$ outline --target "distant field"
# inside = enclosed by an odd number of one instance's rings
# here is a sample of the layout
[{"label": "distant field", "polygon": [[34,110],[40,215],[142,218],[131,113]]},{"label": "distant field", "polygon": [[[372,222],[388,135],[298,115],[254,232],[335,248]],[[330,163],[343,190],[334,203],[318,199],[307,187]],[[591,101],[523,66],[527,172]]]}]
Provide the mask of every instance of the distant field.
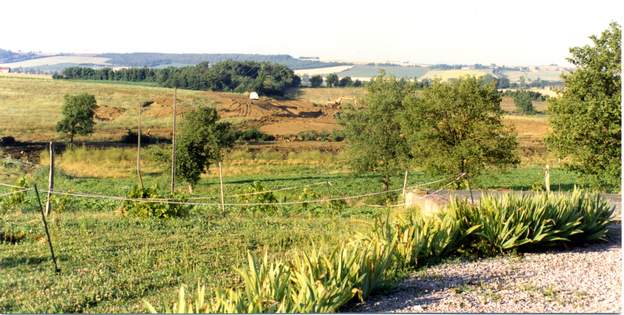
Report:
[{"label": "distant field", "polygon": [[342,66],[338,66],[328,67],[317,68],[303,69],[295,70],[294,73],[300,76],[305,75],[313,76],[314,75],[323,75],[345,71],[354,66],[351,65],[346,65]]},{"label": "distant field", "polygon": [[108,65],[107,60],[108,62],[109,58],[102,57],[86,56],[50,56],[23,61],[11,63],[0,64],[1,67],[20,68],[40,67],[41,66],[63,64],[89,64],[104,65]]},{"label": "distant field", "polygon": [[427,72],[421,77],[418,79],[435,79],[437,78],[443,80],[447,80],[453,78],[459,78],[463,76],[474,76],[478,77],[483,76],[487,74],[492,74],[491,70],[474,70],[432,70]]},{"label": "distant field", "polygon": [[504,71],[503,74],[507,76],[511,82],[519,82],[521,77],[525,77],[529,81],[533,81],[539,79],[549,81],[561,81],[561,74],[564,73],[563,71],[546,69],[543,70],[539,69],[532,69],[529,71]]},{"label": "distant field", "polygon": [[362,98],[366,93],[365,88],[303,88],[299,90],[297,97],[310,101],[316,104],[325,104],[329,102],[333,102],[341,97]]},{"label": "distant field", "polygon": [[384,71],[387,75],[391,75],[400,78],[412,79],[422,77],[428,70],[428,68],[421,67],[417,66],[384,66],[362,65],[356,65],[351,68],[345,71],[338,73],[340,77],[346,76],[350,76],[356,78],[369,77],[373,77],[378,75],[380,71]]}]

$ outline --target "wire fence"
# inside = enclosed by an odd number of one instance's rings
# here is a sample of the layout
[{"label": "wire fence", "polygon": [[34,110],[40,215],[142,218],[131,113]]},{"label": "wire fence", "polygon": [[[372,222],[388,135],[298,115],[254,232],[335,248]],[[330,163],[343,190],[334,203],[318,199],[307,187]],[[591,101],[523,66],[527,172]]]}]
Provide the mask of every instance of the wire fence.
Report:
[{"label": "wire fence", "polygon": [[[325,203],[335,201],[345,201],[393,193],[427,186],[446,181],[450,181],[441,188],[438,191],[462,178],[466,174],[461,174],[453,179],[453,177],[449,177],[428,182],[418,184],[403,188],[399,188],[381,191],[377,191],[353,195],[312,199],[308,200],[285,201],[279,202],[223,203],[217,202],[204,202],[188,201],[183,198],[178,199],[170,198],[134,198],[123,196],[108,195],[95,193],[81,192],[71,192],[55,190],[51,191],[43,190],[39,191],[43,193],[49,193],[53,195],[59,195],[80,198],[84,198],[144,203],[162,203],[179,205],[198,206],[217,206],[240,207],[265,206],[298,205],[320,203]],[[313,185],[330,184],[330,182],[320,182],[311,184],[286,187],[278,189],[231,195],[229,196],[238,196],[264,194],[279,191],[291,190]],[[0,195],[3,196],[24,192],[32,189],[3,183],[0,183],[1,186],[17,189],[17,190]],[[190,200],[200,200],[214,197],[202,196],[197,196],[186,199]],[[389,207],[396,207],[403,204],[386,206]],[[429,195],[436,193],[432,191]]]}]

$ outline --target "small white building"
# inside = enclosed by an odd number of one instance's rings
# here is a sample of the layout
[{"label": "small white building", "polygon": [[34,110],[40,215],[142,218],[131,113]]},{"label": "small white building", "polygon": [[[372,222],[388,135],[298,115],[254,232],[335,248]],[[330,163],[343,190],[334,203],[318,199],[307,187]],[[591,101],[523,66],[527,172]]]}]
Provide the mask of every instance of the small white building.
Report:
[{"label": "small white building", "polygon": [[10,68],[6,67],[0,67],[0,73],[10,73]]},{"label": "small white building", "polygon": [[250,100],[258,100],[259,98],[259,96],[257,92],[250,92],[249,97]]}]

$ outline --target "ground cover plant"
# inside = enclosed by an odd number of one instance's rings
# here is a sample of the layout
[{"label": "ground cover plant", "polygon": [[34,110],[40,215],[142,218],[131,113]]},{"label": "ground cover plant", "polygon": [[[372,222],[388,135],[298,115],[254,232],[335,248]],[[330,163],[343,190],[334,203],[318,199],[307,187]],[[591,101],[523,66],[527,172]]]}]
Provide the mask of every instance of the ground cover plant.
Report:
[{"label": "ground cover plant", "polygon": [[[612,220],[613,208],[597,194],[576,190],[569,195],[560,195],[549,193],[541,193],[531,196],[517,196],[509,194],[499,198],[485,197],[484,201],[474,205],[464,201],[454,200],[447,210],[437,215],[392,224],[388,221],[376,221],[374,232],[352,237],[349,242],[325,253],[317,252],[296,254],[292,260],[288,261],[262,259],[257,259],[250,255],[248,268],[238,271],[245,281],[239,288],[219,291],[213,299],[205,299],[203,287],[199,289],[197,298],[188,302],[181,287],[177,301],[170,310],[174,312],[225,312],[229,313],[316,312],[334,312],[356,297],[362,300],[375,290],[404,271],[450,255],[475,252],[480,255],[504,254],[512,251],[564,243],[575,244],[605,240],[608,227]],[[156,313],[156,308],[146,300],[146,308]]]}]

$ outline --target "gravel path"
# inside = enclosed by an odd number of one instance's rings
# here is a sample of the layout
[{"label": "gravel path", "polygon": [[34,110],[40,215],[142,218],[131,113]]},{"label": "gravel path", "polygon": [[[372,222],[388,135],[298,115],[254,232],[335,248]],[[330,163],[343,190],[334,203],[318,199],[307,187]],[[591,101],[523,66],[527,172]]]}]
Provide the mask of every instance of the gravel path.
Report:
[{"label": "gravel path", "polygon": [[469,262],[461,261],[444,263],[420,271],[383,296],[372,297],[366,304],[358,305],[347,311],[354,312],[449,312],[469,313],[476,312],[610,312],[617,313],[621,312],[620,294],[622,289],[621,280],[622,259],[621,254],[621,225],[614,225],[610,235],[611,242],[567,250],[532,253],[526,253],[521,256],[500,257]]}]

